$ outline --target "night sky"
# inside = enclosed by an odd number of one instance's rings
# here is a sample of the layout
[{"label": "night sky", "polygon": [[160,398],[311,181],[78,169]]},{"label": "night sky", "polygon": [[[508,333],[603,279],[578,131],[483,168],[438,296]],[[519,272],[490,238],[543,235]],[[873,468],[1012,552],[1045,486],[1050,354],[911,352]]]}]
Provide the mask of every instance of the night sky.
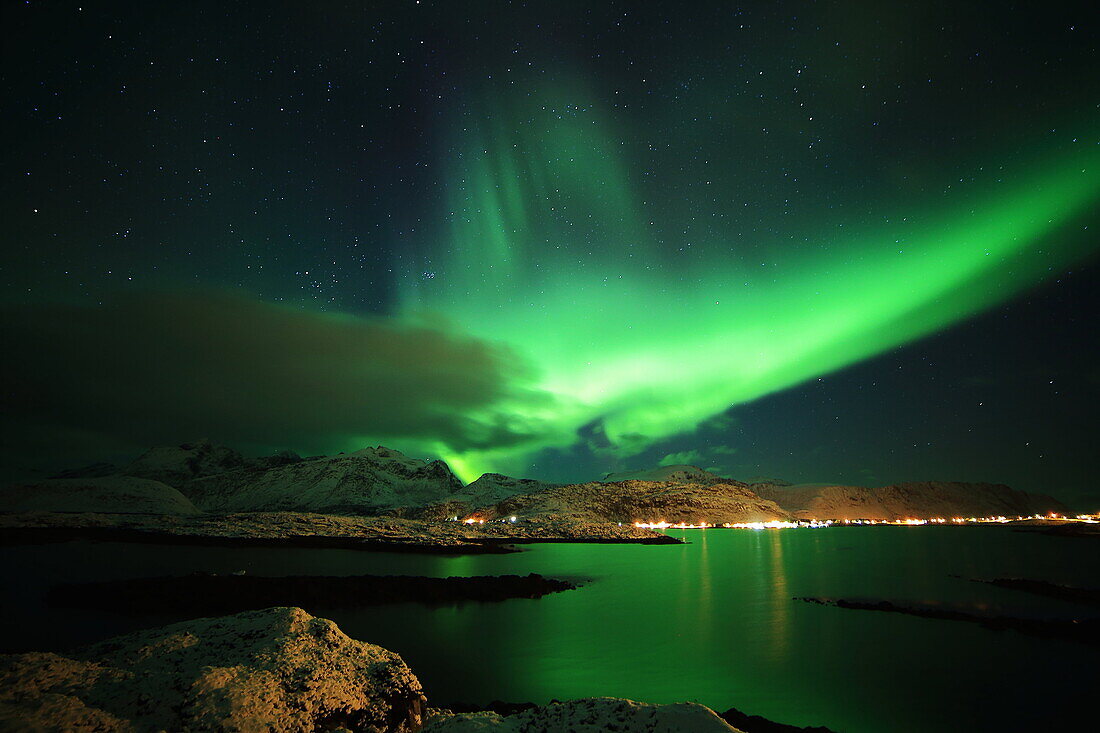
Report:
[{"label": "night sky", "polygon": [[134,455],[150,445],[208,437],[254,454],[288,448],[310,455],[384,444],[421,457],[442,456],[467,481],[487,470],[564,482],[663,463],[691,463],[732,476],[879,485],[902,480],[988,480],[1052,494],[1083,510],[1100,506],[1096,419],[1100,374],[1095,356],[1100,280],[1096,218],[1100,199],[1100,89],[1095,8],[1090,4],[887,3],[407,2],[372,3],[12,3],[4,5],[4,191],[2,459],[6,478]]}]

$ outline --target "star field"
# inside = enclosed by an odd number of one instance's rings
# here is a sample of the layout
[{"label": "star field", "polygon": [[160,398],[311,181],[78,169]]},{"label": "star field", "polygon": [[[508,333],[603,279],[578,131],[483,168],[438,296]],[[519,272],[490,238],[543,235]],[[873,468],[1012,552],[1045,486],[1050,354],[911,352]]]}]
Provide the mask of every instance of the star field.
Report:
[{"label": "star field", "polygon": [[[1096,14],[1088,4],[764,3],[408,2],[371,4],[25,3],[5,6],[5,257],[0,269],[8,337],[37,356],[10,368],[9,460],[20,471],[38,471],[204,434],[254,450],[342,451],[369,441],[447,458],[467,479],[489,470],[567,481],[682,457],[735,476],[776,475],[795,481],[997,480],[1074,499],[1092,493],[1085,406],[1098,395],[1091,353],[1096,309],[1095,214],[1100,182]],[[187,381],[143,383],[178,409],[157,423],[109,375],[122,373],[105,355],[83,363],[103,378],[85,383],[70,369],[45,370],[34,359],[58,356],[36,339],[58,319],[110,330],[106,314],[152,339],[150,370],[170,357],[215,380],[265,368],[250,355],[315,327],[326,353],[291,338],[296,364],[231,418],[210,406],[220,399]],[[203,351],[236,311],[269,339],[252,350]],[[315,389],[316,411],[304,404],[262,424],[243,413],[289,392]],[[368,396],[350,406],[326,397],[373,384],[409,399],[409,421],[377,416],[402,405]],[[418,393],[403,357],[377,356],[396,342],[434,363]],[[68,401],[34,409],[23,393],[47,394],[51,386]],[[86,342],[59,326],[47,343]],[[189,318],[215,331],[193,340]]]}]

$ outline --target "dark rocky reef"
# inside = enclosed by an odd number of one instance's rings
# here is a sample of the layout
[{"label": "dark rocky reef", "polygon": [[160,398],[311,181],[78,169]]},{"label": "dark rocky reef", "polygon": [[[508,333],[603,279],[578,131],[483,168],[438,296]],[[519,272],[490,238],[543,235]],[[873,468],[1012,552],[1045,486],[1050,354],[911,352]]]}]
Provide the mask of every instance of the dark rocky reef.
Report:
[{"label": "dark rocky reef", "polygon": [[[835,733],[823,726],[802,727],[775,722],[760,716],[747,714],[735,708],[731,708],[717,715],[735,729],[744,733]],[[441,707],[453,713],[466,713],[491,712],[503,717],[513,716],[523,712],[540,708],[537,704],[531,702],[521,703],[512,703],[496,700],[484,705],[476,705],[461,703],[448,703]],[[553,700],[552,704],[560,701]]]},{"label": "dark rocky reef", "polygon": [[432,710],[427,717],[423,733],[473,733],[477,731],[498,731],[502,733],[566,731],[616,731],[628,733],[727,733],[738,730],[733,728],[709,708],[695,703],[679,703],[660,705],[643,703],[617,698],[584,698],[562,702],[552,702],[546,705],[534,706],[504,715],[491,711],[458,713],[448,710]]},{"label": "dark rocky reef", "polygon": [[1094,645],[1100,644],[1100,618],[1061,620],[1038,619],[977,613],[931,604],[904,604],[881,600],[832,599],[813,597],[796,597],[795,600],[821,605],[847,609],[877,611],[903,614],[924,618],[975,623],[989,629],[998,631],[1011,630],[1038,637],[1059,639]]},{"label": "dark rocky reef", "polygon": [[1033,532],[1053,537],[1100,538],[1100,523],[1092,523],[1076,521],[1056,521],[1043,520],[1030,523],[1025,526],[1015,527],[1016,531]]},{"label": "dark rocky reef", "polygon": [[717,715],[735,728],[746,733],[835,733],[830,729],[824,726],[809,726],[803,727],[780,723],[769,720],[760,716],[747,714],[735,708],[731,708]]},{"label": "dark rocky reef", "polygon": [[186,618],[204,615],[219,615],[272,606],[299,606],[312,609],[353,608],[407,602],[415,602],[433,606],[456,604],[473,601],[496,602],[514,598],[533,598],[577,588],[571,583],[535,574],[438,578],[418,576],[295,576],[273,577],[241,575],[192,574],[180,577],[159,577],[57,585],[47,592],[46,601],[52,605],[73,608],[102,609],[134,614],[171,613]]},{"label": "dark rocky reef", "polygon": [[1039,580],[1020,578],[996,578],[991,580],[971,579],[975,582],[984,583],[1004,588],[1086,605],[1100,606],[1100,589],[1072,587]]}]

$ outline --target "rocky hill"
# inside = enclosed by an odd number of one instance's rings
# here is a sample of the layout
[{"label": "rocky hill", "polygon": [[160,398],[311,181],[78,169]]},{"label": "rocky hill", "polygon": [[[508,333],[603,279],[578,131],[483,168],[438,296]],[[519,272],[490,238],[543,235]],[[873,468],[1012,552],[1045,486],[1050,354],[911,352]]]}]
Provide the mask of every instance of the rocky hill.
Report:
[{"label": "rocky hill", "polygon": [[109,476],[97,478],[50,479],[14,484],[0,489],[0,512],[18,513],[25,512],[107,512],[125,514],[182,515],[196,514],[200,512],[189,499],[176,489],[158,481],[122,476]]},{"label": "rocky hill", "polygon": [[689,465],[670,465],[641,470],[613,473],[606,474],[600,481],[604,483],[612,483],[632,480],[658,482],[668,481],[698,483],[704,484],[729,481],[697,466]]},{"label": "rocky hill", "polygon": [[516,495],[494,505],[477,510],[478,516],[488,519],[509,516],[524,518],[566,518],[589,522],[660,522],[697,524],[703,522],[713,524],[765,521],[788,518],[788,514],[772,501],[763,499],[738,482],[726,481],[705,484],[671,481],[632,481],[607,483],[597,482],[556,487],[529,494]]},{"label": "rocky hill", "polygon": [[304,460],[272,468],[244,468],[195,479],[184,484],[180,489],[200,508],[206,511],[230,512],[253,511],[306,511],[313,512],[375,514],[400,507],[415,507],[436,503],[463,490],[463,484],[443,461],[410,458],[399,452],[379,446],[341,455]]},{"label": "rocky hill", "polygon": [[752,488],[762,497],[773,501],[799,519],[882,519],[976,517],[1001,516],[1012,517],[1051,512],[1065,513],[1065,506],[1049,496],[1031,494],[1013,489],[1002,484],[951,482],[911,482],[872,488],[823,484],[783,485],[755,484]]}]

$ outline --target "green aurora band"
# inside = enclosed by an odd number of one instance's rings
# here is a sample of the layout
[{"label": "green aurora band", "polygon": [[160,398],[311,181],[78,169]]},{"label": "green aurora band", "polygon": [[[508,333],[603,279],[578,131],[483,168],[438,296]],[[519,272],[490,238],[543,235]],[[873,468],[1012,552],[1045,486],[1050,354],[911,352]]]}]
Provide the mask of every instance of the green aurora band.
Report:
[{"label": "green aurora band", "polygon": [[584,425],[603,433],[599,448],[619,456],[633,455],[660,439],[693,430],[703,421],[732,407],[842,368],[941,329],[1042,281],[1090,252],[1078,219],[1092,213],[1100,186],[1094,153],[1067,159],[1049,156],[1018,174],[959,187],[935,206],[920,204],[917,217],[880,217],[875,227],[830,227],[796,246],[789,240],[749,245],[731,233],[728,242],[708,242],[671,262],[667,240],[659,246],[646,226],[650,218],[631,185],[629,165],[608,121],[591,106],[553,105],[550,96],[509,107],[497,103],[488,121],[465,123],[448,175],[444,217],[450,226],[424,259],[432,278],[410,277],[402,295],[402,314],[411,321],[438,312],[470,334],[505,345],[533,366],[531,383],[517,386],[516,399],[479,418],[534,436],[526,443],[493,451],[458,454],[441,445],[433,446],[466,481],[487,470],[512,471],[536,449],[575,444]]}]

